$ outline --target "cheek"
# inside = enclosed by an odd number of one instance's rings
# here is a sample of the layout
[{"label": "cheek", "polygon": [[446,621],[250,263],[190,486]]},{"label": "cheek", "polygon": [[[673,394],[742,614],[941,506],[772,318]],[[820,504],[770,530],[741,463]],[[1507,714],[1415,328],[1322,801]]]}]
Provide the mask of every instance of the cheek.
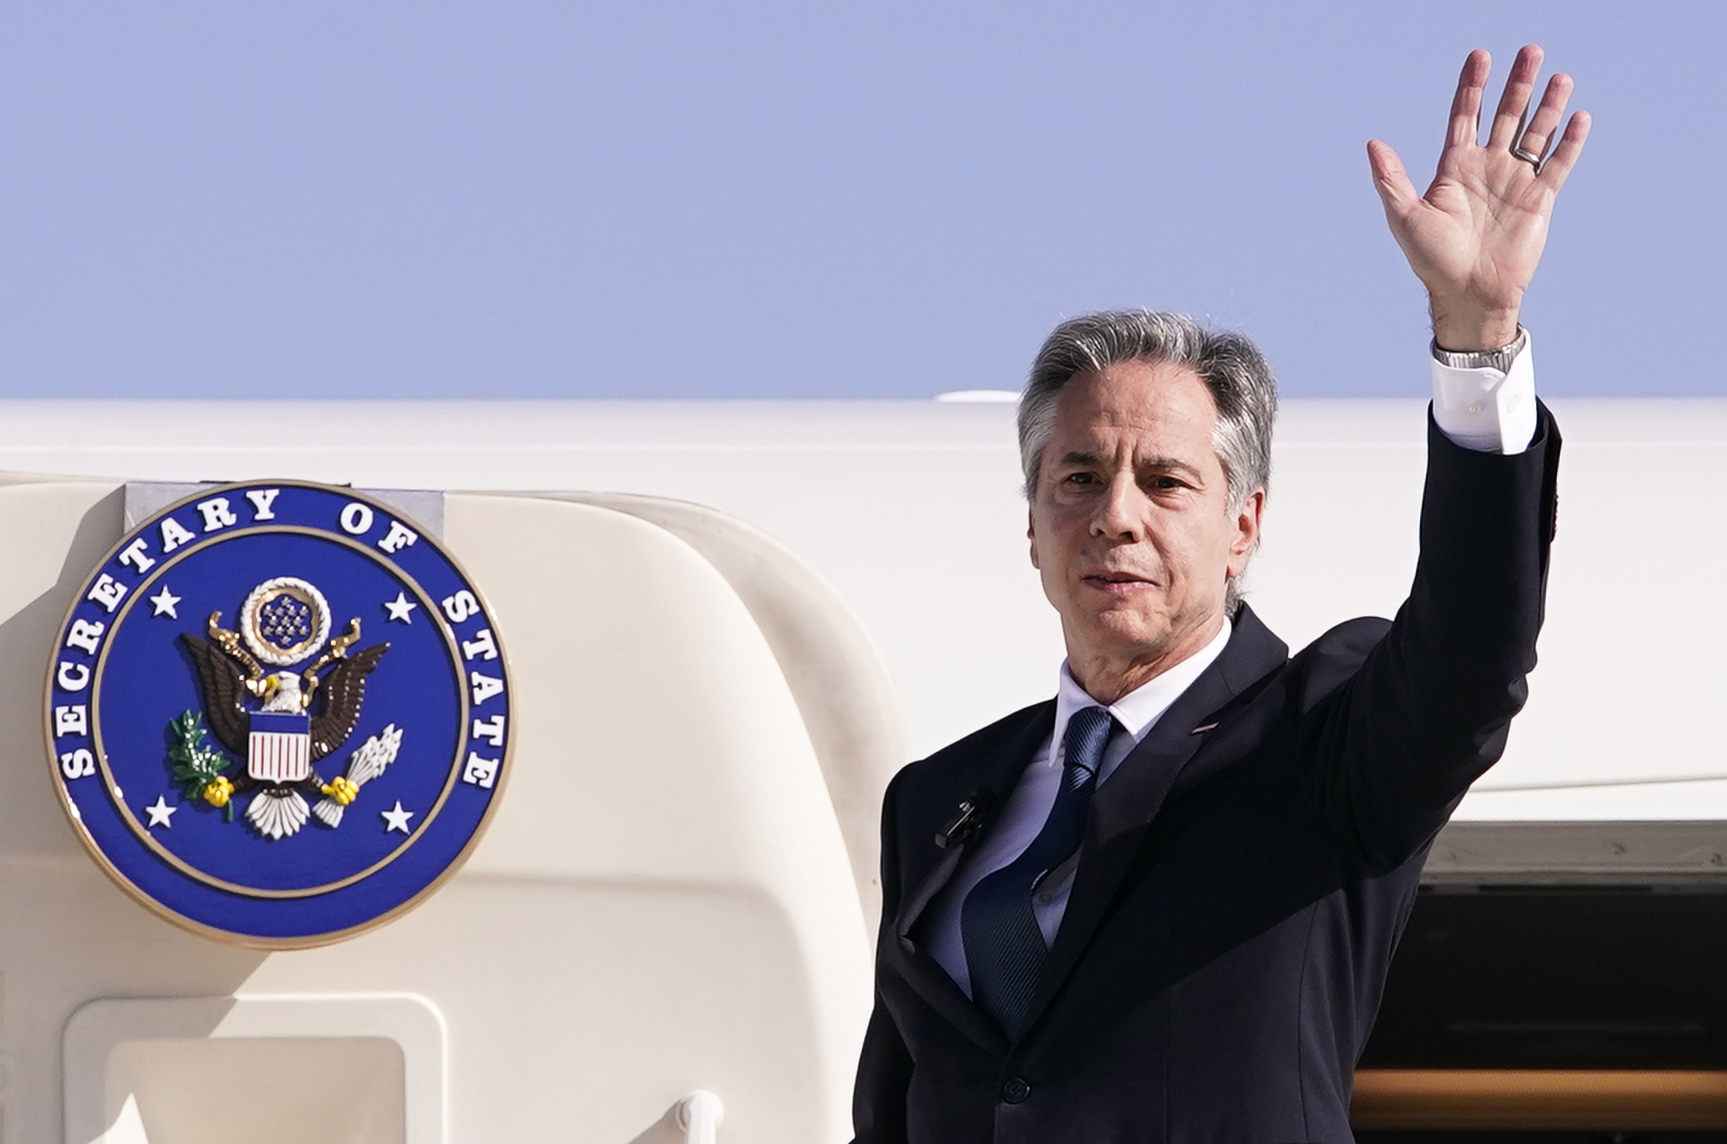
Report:
[{"label": "cheek", "polygon": [[1083,526],[1076,525],[1071,513],[1064,513],[1059,506],[1040,511],[1033,525],[1033,546],[1044,565],[1059,565],[1067,561],[1085,535]]},{"label": "cheek", "polygon": [[1190,579],[1210,578],[1213,569],[1218,569],[1229,560],[1232,534],[1223,527],[1190,518],[1160,533],[1156,544],[1173,577]]}]

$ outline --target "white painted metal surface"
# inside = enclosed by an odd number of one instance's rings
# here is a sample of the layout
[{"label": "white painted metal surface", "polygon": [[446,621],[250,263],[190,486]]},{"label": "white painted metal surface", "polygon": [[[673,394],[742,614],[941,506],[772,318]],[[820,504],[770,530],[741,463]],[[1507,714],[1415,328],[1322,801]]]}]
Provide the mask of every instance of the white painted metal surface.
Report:
[{"label": "white painted metal surface", "polygon": [[63,1043],[65,1136],[69,1140],[125,1144],[232,1144],[294,1144],[303,1139],[343,1140],[347,1144],[445,1144],[448,1140],[448,1033],[441,1012],[423,996],[390,994],[336,995],[307,994],[100,1000],[83,1005],[67,1023]]}]

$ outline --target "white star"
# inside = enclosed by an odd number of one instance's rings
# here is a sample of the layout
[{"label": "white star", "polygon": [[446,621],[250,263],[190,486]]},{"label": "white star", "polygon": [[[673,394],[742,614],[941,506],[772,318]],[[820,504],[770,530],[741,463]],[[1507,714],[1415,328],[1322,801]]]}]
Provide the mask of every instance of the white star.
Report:
[{"label": "white star", "polygon": [[382,811],[381,816],[387,823],[386,832],[399,831],[405,834],[409,832],[409,820],[416,812],[404,810],[400,800],[396,800],[393,810]]},{"label": "white star", "polygon": [[171,817],[180,807],[166,804],[164,796],[159,796],[155,804],[144,808],[149,817],[149,827],[154,828],[158,826],[172,827]]},{"label": "white star", "polygon": [[172,594],[168,586],[164,583],[159,593],[149,599],[154,606],[153,616],[159,617],[165,614],[173,619],[177,619],[176,606],[183,599]]},{"label": "white star", "polygon": [[398,595],[394,601],[385,601],[384,606],[389,614],[389,621],[398,621],[408,624],[412,623],[410,614],[418,605],[408,600],[404,592],[399,591]]}]

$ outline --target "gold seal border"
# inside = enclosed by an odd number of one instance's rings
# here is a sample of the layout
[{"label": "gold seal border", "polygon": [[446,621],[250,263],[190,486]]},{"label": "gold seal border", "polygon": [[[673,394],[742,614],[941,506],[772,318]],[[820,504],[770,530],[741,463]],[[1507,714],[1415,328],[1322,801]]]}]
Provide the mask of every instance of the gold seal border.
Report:
[{"label": "gold seal border", "polygon": [[[94,565],[69,602],[45,662],[43,728],[50,777],[72,829],[102,871],[133,900],[157,916],[185,930],[223,944],[265,951],[307,949],[334,944],[384,926],[421,904],[461,869],[488,830],[513,770],[515,731],[507,733],[494,785],[480,820],[464,845],[438,875],[398,905],[362,923],[339,930],[287,937],[226,930],[173,910],[136,885],[111,862],[85,826],[60,770],[52,712],[56,665],[61,649],[59,642],[99,573],[146,527],[179,510],[216,496],[264,487],[309,489],[343,496],[365,504],[412,528],[448,561],[480,604],[481,613],[490,621],[498,653],[498,667],[508,695],[513,695],[508,652],[497,626],[496,615],[484,591],[440,540],[397,507],[347,487],[290,478],[252,480],[214,484],[152,513],[143,524],[123,535]],[[463,726],[464,744],[470,728]],[[112,799],[111,788],[103,794]]]}]

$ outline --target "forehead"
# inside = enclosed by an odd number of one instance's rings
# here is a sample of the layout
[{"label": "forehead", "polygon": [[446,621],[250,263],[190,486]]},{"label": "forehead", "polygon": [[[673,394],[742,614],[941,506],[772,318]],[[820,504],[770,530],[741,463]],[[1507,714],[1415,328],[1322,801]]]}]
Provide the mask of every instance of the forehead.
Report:
[{"label": "forehead", "polygon": [[1053,444],[1058,455],[1070,449],[1135,445],[1166,454],[1212,453],[1217,410],[1209,389],[1190,366],[1131,361],[1074,375],[1058,394]]}]

